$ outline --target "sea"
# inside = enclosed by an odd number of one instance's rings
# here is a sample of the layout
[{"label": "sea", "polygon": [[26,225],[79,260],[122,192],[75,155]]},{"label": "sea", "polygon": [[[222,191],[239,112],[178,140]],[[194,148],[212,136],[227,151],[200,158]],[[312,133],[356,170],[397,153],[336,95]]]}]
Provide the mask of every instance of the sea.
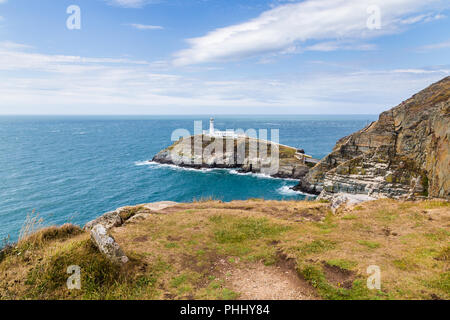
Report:
[{"label": "sea", "polygon": [[[81,226],[104,213],[123,206],[160,201],[190,202],[203,199],[213,199],[227,201],[255,198],[282,200],[304,200],[307,195],[291,190],[297,181],[272,178],[255,174],[242,174],[234,170],[193,170],[149,162],[156,153],[172,144],[172,135],[175,130],[184,129],[194,134],[194,121],[202,121],[203,130],[209,129],[210,115],[199,116],[0,116],[0,240],[16,241],[27,216],[39,216],[43,226],[73,223]],[[267,129],[270,135],[271,130],[278,130],[280,143],[302,149],[308,154],[319,159],[327,155],[333,148],[337,140],[365,127],[369,123],[377,119],[376,115],[330,115],[230,116],[215,116],[215,127],[220,130],[233,129]]]}]

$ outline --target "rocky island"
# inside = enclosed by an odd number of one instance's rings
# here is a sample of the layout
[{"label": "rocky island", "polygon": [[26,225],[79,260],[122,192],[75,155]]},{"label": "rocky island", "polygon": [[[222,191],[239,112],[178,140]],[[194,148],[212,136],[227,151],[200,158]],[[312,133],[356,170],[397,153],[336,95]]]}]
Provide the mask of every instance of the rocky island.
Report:
[{"label": "rocky island", "polygon": [[[182,138],[169,147],[159,152],[152,160],[154,162],[198,169],[207,168],[216,168],[237,169],[241,172],[246,173],[260,173],[279,178],[302,179],[308,172],[318,161],[307,155],[302,150],[272,142],[244,136],[231,137],[226,137],[220,143],[218,149],[216,144],[220,138],[204,134]],[[199,147],[195,148],[196,138],[199,142]],[[274,157],[276,151],[278,156]]]}]

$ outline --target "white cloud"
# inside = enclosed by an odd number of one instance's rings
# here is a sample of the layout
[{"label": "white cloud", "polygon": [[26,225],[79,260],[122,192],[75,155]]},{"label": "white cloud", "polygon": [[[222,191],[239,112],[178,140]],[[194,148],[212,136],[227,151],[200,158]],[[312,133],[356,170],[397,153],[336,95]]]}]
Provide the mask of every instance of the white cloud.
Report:
[{"label": "white cloud", "polygon": [[450,74],[450,69],[396,69],[391,72],[396,73],[401,73],[420,74],[431,74],[435,73],[442,74]]},{"label": "white cloud", "polygon": [[139,30],[160,30],[165,29],[161,26],[153,25],[135,24],[128,24],[132,27]]},{"label": "white cloud", "polygon": [[352,50],[365,51],[374,50],[376,49],[376,45],[372,44],[368,44],[348,43],[336,41],[331,41],[327,42],[320,42],[310,46],[306,46],[305,50],[310,51],[323,51],[325,52],[339,50]]},{"label": "white cloud", "polygon": [[436,43],[423,46],[417,49],[420,51],[426,51],[435,50],[439,49],[450,48],[450,41],[445,41],[437,43]]},{"label": "white cloud", "polygon": [[[283,51],[291,47],[313,42],[323,42],[343,40],[359,40],[396,32],[406,27],[405,20],[425,9],[431,13],[434,8],[448,7],[449,4],[441,0],[306,0],[301,2],[281,5],[263,13],[258,17],[247,22],[214,30],[204,36],[186,40],[190,48],[177,52],[174,56],[174,65],[185,65],[217,61],[224,61],[245,58],[263,54]],[[378,30],[368,30],[367,21],[370,15],[366,12],[369,5],[380,7],[382,28]],[[424,16],[416,21],[421,21],[431,16]],[[410,20],[410,24],[415,22]]]},{"label": "white cloud", "polygon": [[106,0],[112,5],[128,8],[140,8],[146,5],[147,4],[158,3],[161,1],[157,0]]},{"label": "white cloud", "polygon": [[8,42],[0,42],[0,70],[13,70],[18,71],[22,70],[29,71],[54,72],[63,73],[80,73],[87,70],[96,70],[105,66],[112,64],[148,65],[149,63],[145,61],[137,61],[126,59],[96,58],[89,58],[77,56],[57,55],[48,55],[36,53],[30,53],[25,50],[32,48],[32,47],[25,45],[6,41]]},{"label": "white cloud", "polygon": [[33,48],[18,43],[0,43],[0,114],[48,113],[67,114],[114,114],[223,113],[377,113],[395,105],[419,90],[449,74],[450,66],[435,68],[380,70],[382,71],[361,70],[357,72],[342,68],[338,72],[324,67],[325,72],[316,72],[308,74],[293,73],[288,76],[284,75],[234,77],[218,75],[214,78],[180,74],[167,68],[162,61],[155,63],[139,60],[36,54]]},{"label": "white cloud", "polygon": [[406,18],[402,20],[401,19],[401,23],[406,24],[412,24],[420,22],[430,22],[435,20],[439,20],[444,18],[447,16],[440,14],[435,14],[430,13],[426,14],[423,14]]}]

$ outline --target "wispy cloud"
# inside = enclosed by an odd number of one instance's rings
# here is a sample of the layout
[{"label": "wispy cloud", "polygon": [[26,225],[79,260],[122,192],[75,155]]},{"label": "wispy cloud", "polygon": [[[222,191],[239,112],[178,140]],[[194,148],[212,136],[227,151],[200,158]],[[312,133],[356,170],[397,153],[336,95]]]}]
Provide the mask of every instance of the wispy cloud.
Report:
[{"label": "wispy cloud", "polygon": [[127,24],[130,26],[136,29],[141,30],[160,30],[164,29],[164,27],[156,25],[151,25],[137,24],[133,23],[135,24]]},{"label": "wispy cloud", "polygon": [[327,42],[320,42],[310,46],[306,46],[305,50],[310,51],[324,51],[324,52],[340,50],[347,50],[368,51],[377,49],[376,45],[372,44],[364,43],[348,43],[341,41],[342,42],[336,41],[331,41]]},{"label": "wispy cloud", "polygon": [[[140,8],[148,4],[152,4],[159,3],[163,0],[107,0],[108,3],[112,5],[128,8]],[[1,3],[2,0],[0,0]]]},{"label": "wispy cloud", "polygon": [[438,68],[434,69],[396,69],[391,71],[394,73],[401,73],[420,74],[441,74],[446,75],[450,74],[450,67],[449,69],[441,68]]},{"label": "wispy cloud", "polygon": [[401,20],[401,23],[406,24],[412,24],[420,22],[428,22],[441,19],[446,18],[446,16],[442,14],[438,13],[438,14],[427,13],[429,14],[423,14],[409,17]]},{"label": "wispy cloud", "polygon": [[445,41],[437,43],[426,45],[418,48],[418,51],[426,51],[435,50],[439,49],[450,48],[450,39],[449,41]]},{"label": "wispy cloud", "polygon": [[[409,25],[438,15],[432,15],[433,9],[437,10],[450,5],[449,3],[441,0],[307,0],[297,3],[284,4],[263,13],[258,17],[247,22],[213,30],[204,36],[187,40],[190,48],[177,52],[174,56],[174,65],[185,65],[218,61],[225,61],[246,58],[267,53],[280,52],[292,47],[305,46],[313,46],[317,42],[360,40],[401,31]],[[369,30],[366,25],[369,16],[367,12],[368,6],[378,6],[381,11],[382,24],[380,30]],[[425,9],[430,12],[427,16],[411,18],[414,14],[419,13]],[[340,45],[333,48],[339,49]]]},{"label": "wispy cloud", "polygon": [[39,54],[34,52],[35,49],[24,45],[9,42],[0,44],[0,113],[133,113],[137,114],[150,113],[243,113],[376,113],[395,105],[419,90],[450,73],[450,66],[433,68],[383,70],[379,71],[367,70],[356,71],[343,68],[336,72],[324,67],[326,71],[285,76],[256,76],[216,77],[212,81],[210,77],[179,74],[176,69],[158,69],[159,63],[138,60]]}]

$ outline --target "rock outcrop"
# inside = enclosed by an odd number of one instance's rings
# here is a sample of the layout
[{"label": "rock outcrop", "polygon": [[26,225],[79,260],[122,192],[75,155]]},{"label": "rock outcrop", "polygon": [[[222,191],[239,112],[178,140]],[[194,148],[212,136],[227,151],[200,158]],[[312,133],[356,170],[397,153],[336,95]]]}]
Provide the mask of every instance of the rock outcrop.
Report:
[{"label": "rock outcrop", "polygon": [[[269,175],[273,177],[282,178],[300,179],[306,175],[311,167],[317,164],[318,160],[307,158],[303,161],[304,151],[293,148],[264,141],[265,146],[263,151],[258,139],[241,138],[231,139],[229,146],[225,138],[220,144],[216,145],[216,139],[200,135],[181,139],[169,147],[159,152],[152,160],[154,162],[198,169],[207,168],[214,168],[237,169],[245,173],[260,173]],[[272,158],[272,150],[276,150],[280,156]],[[199,147],[195,147],[195,138],[200,140]],[[222,150],[222,152],[217,152],[217,150]]]},{"label": "rock outcrop", "polygon": [[119,227],[126,223],[132,223],[146,218],[149,214],[160,211],[166,208],[176,205],[176,202],[166,201],[146,204],[135,206],[129,206],[120,208],[114,211],[108,212],[98,218],[87,223],[84,227],[84,231],[90,231],[91,239],[92,243],[98,248],[98,250],[114,263],[123,264],[127,263],[129,260],[115,240],[114,237],[109,234],[109,231],[114,228]]},{"label": "rock outcrop", "polygon": [[96,224],[90,232],[92,241],[102,254],[104,254],[107,258],[116,263],[120,264],[124,264],[128,262],[129,258],[125,254],[112,236],[107,233],[107,229],[101,224]]},{"label": "rock outcrop", "polygon": [[373,197],[408,198],[427,197],[450,198],[450,126],[450,76],[430,86],[394,108],[381,114],[378,121],[374,122],[363,129],[338,141],[333,151],[310,170],[295,189],[310,193],[319,194],[321,198],[329,199],[340,193],[363,194]]},{"label": "rock outcrop", "polygon": [[143,204],[136,206],[128,206],[116,209],[115,211],[108,212],[102,215],[96,219],[89,222],[85,224],[84,229],[86,231],[92,230],[94,226],[99,224],[103,225],[108,232],[111,228],[119,227],[136,216],[144,216],[164,209],[177,204],[176,202],[168,201],[163,201],[161,202]]}]

